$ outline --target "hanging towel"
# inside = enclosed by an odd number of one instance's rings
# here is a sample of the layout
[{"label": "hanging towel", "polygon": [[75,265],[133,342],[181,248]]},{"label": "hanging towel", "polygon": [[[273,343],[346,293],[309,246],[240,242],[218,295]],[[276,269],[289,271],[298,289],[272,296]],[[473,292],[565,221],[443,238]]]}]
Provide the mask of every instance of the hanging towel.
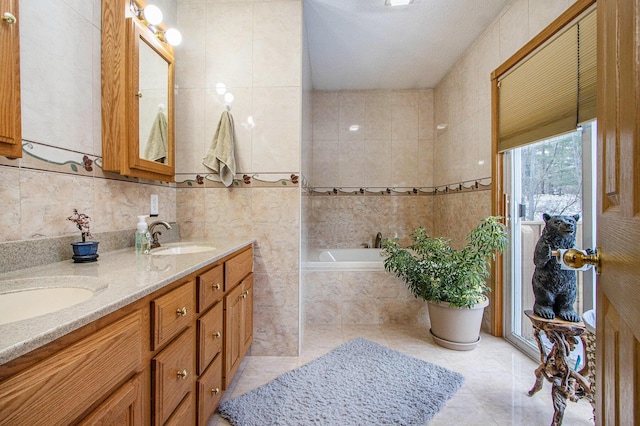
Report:
[{"label": "hanging towel", "polygon": [[220,175],[221,180],[227,188],[232,184],[236,170],[236,165],[234,153],[234,127],[232,115],[227,111],[223,111],[219,123],[210,147],[206,155],[203,160],[203,164]]},{"label": "hanging towel", "polygon": [[167,119],[163,112],[159,111],[154,121],[145,147],[144,158],[151,161],[156,161],[164,163],[168,154],[168,124]]}]

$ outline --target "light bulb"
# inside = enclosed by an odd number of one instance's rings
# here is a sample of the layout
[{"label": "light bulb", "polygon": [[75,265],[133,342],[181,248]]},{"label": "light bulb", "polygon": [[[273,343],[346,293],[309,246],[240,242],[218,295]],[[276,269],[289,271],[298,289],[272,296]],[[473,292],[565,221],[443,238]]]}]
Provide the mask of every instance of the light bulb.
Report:
[{"label": "light bulb", "polygon": [[232,103],[234,100],[234,95],[231,93],[227,92],[224,96],[224,99],[226,103]]},{"label": "light bulb", "polygon": [[182,40],[182,36],[180,32],[176,29],[174,28],[170,28],[168,29],[167,29],[164,35],[165,39],[170,45],[175,46],[179,45],[180,44]]},{"label": "light bulb", "polygon": [[159,7],[152,5],[146,5],[143,10],[143,17],[149,24],[153,25],[157,25],[161,23],[163,19],[163,14]]}]

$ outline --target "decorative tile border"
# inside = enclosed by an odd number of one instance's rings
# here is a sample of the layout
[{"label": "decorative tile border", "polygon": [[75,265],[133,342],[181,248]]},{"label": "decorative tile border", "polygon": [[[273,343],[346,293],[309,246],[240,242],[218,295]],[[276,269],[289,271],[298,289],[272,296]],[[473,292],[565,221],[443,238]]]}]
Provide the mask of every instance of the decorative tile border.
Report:
[{"label": "decorative tile border", "polygon": [[0,157],[0,166],[9,166],[27,169],[106,179],[161,186],[175,186],[173,182],[168,182],[124,176],[117,173],[102,170],[102,158],[96,155],[79,152],[26,140],[23,140],[22,150],[23,154],[23,158],[11,160],[5,157]]},{"label": "decorative tile border", "polygon": [[[261,173],[257,174],[236,174],[231,187],[238,188],[277,187],[285,187],[290,188],[299,186],[299,175],[295,173],[284,174],[280,173]],[[208,174],[176,173],[176,188],[226,188],[224,184],[219,181],[216,174]]]},{"label": "decorative tile border", "polygon": [[486,191],[492,189],[492,181],[490,177],[443,185],[435,187],[389,187],[385,188],[377,187],[373,188],[337,187],[332,188],[328,187],[304,187],[304,192],[309,195],[318,196],[426,196],[443,195],[470,192]]}]

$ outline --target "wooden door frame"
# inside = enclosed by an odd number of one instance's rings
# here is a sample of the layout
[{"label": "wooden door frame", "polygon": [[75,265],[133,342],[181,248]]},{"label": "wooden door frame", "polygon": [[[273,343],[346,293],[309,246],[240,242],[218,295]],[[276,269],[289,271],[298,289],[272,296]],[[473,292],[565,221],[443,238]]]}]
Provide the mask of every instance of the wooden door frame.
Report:
[{"label": "wooden door frame", "polygon": [[[492,152],[492,215],[497,215],[506,218],[507,210],[503,187],[504,172],[503,167],[503,153],[498,152],[498,115],[499,109],[498,100],[498,80],[522,60],[546,43],[555,35],[596,3],[596,0],[577,0],[575,3],[495,70],[491,73],[491,112]],[[491,312],[491,334],[500,337],[504,335],[504,293],[503,289],[504,277],[504,255],[497,255],[493,268],[491,288],[491,304],[493,308]]]}]

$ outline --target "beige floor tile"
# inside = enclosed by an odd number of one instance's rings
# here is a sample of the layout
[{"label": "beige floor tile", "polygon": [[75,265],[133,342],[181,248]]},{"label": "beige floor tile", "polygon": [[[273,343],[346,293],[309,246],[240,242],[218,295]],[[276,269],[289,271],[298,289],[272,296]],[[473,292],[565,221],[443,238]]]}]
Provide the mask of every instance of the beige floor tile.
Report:
[{"label": "beige floor tile", "polygon": [[[300,357],[279,357],[247,356],[224,396],[223,400],[238,396],[267,382],[330,351],[341,344],[358,337],[363,337],[411,356],[431,362],[461,373],[465,376],[465,383],[446,405],[433,419],[430,425],[545,425],[550,424],[553,414],[550,383],[545,382],[542,390],[530,397],[528,392],[535,380],[534,371],[538,364],[503,339],[484,334],[478,347],[472,351],[452,351],[436,345],[431,338],[427,326],[387,325],[356,325],[352,326],[307,326],[304,331],[304,341]],[[582,399],[576,403],[567,402],[564,425],[593,425],[591,405]],[[229,426],[228,422],[216,414],[208,421],[208,426]]]}]

